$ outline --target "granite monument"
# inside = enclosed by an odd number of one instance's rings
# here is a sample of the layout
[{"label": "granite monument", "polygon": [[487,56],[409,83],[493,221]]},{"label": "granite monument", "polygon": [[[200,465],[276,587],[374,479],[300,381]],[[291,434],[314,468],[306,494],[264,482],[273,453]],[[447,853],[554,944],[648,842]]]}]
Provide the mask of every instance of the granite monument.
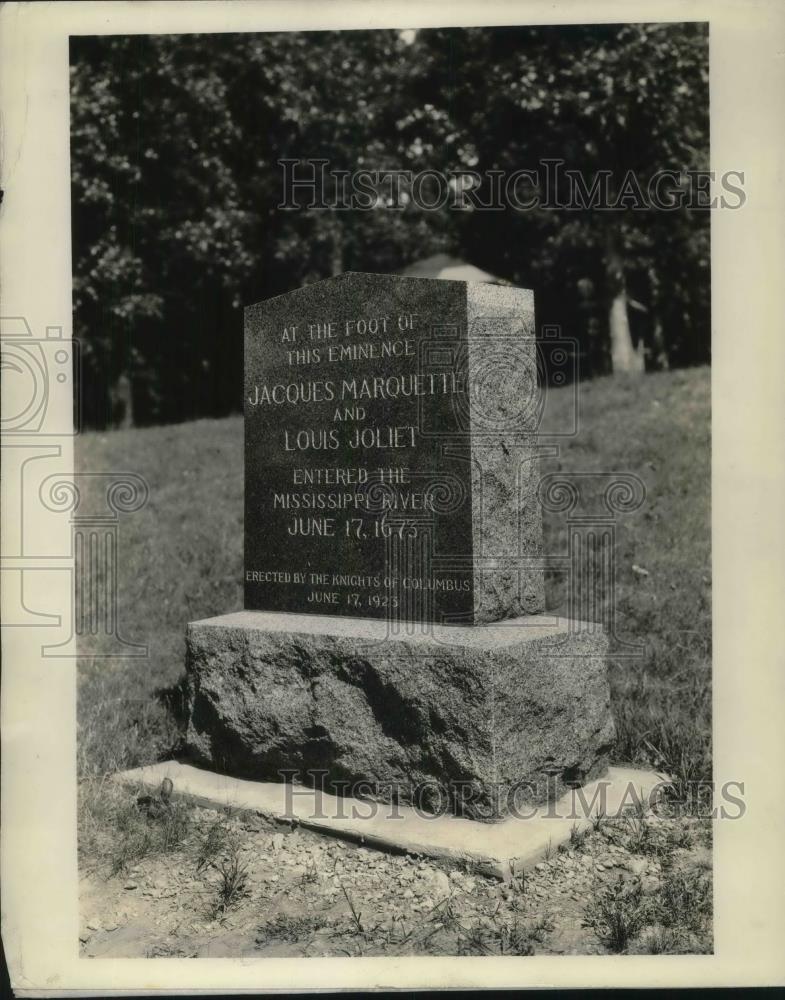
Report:
[{"label": "granite monument", "polygon": [[246,309],[245,380],[245,611],[188,625],[189,715],[185,746],[193,761],[239,777],[298,781],[361,798],[405,802],[483,820],[497,820],[524,802],[541,803],[604,772],[614,735],[606,673],[606,639],[600,629],[544,615],[541,512],[537,503],[539,406],[533,296],[529,290],[466,282],[347,273]]}]

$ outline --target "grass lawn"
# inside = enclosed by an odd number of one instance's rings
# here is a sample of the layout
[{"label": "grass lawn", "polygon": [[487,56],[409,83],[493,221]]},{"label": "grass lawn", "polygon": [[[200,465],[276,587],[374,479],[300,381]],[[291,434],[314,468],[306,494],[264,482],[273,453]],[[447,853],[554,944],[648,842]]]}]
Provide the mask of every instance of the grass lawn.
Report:
[{"label": "grass lawn", "polygon": [[[544,461],[543,471],[633,472],[646,483],[647,500],[640,510],[617,521],[615,600],[620,637],[644,643],[645,653],[638,659],[611,659],[611,681],[619,738],[615,754],[617,761],[653,764],[685,779],[711,777],[710,370],[694,369],[629,380],[600,379],[580,386],[580,434],[564,442],[559,458]],[[243,423],[241,417],[148,429],[83,434],[76,443],[80,470],[141,473],[150,486],[150,500],[142,510],[121,518],[119,560],[119,619],[124,638],[149,645],[149,658],[119,660],[84,658],[79,663],[79,771],[85,794],[106,772],[152,763],[177,743],[176,686],[184,668],[184,631],[186,622],[242,608],[243,492]],[[546,515],[546,553],[566,554],[564,515]],[[562,421],[571,403],[571,389],[552,392],[551,420]],[[564,581],[552,573],[548,588],[548,609],[564,607]],[[92,808],[82,812],[83,836],[85,823],[100,823],[100,815]],[[597,510],[598,496],[589,498],[587,509]]]}]

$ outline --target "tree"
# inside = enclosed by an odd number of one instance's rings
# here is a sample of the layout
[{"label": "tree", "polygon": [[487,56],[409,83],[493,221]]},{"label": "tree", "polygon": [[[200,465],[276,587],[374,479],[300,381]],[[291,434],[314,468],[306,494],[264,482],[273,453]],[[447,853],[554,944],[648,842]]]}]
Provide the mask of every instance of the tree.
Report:
[{"label": "tree", "polygon": [[[706,24],[626,24],[562,27],[447,29],[420,32],[417,37],[419,109],[411,125],[429,162],[445,151],[442,162],[483,173],[495,170],[508,174],[549,161],[545,175],[576,168],[583,182],[584,209],[557,203],[525,212],[469,213],[460,231],[461,246],[491,270],[540,287],[544,303],[564,315],[565,289],[576,300],[579,282],[588,280],[603,290],[606,325],[614,371],[635,371],[643,368],[643,337],[632,343],[629,286],[634,285],[636,304],[644,304],[653,361],[681,353],[684,321],[665,322],[662,288],[677,286],[692,322],[708,343],[708,212],[637,210],[634,182],[667,168],[686,178],[688,170],[708,169],[708,35]],[[630,206],[614,213],[591,208],[591,183],[602,176],[609,202]],[[686,284],[700,273],[703,280],[687,294]],[[548,190],[540,183],[540,203],[549,202]]]},{"label": "tree", "polygon": [[[577,332],[595,373],[611,355],[616,370],[640,367],[646,343],[648,365],[705,363],[709,346],[708,212],[576,209],[557,205],[530,211],[419,211],[414,202],[392,211],[380,183],[377,204],[368,210],[282,210],[282,160],[326,160],[332,170],[514,171],[550,160],[550,171],[575,167],[585,179],[609,170],[615,199],[628,171],[643,178],[664,167],[680,171],[705,167],[708,153],[707,32],[702,24],[557,27],[444,29],[417,32],[413,40],[398,31],[76,37],[72,43],[71,145],[75,331],[82,344],[82,393],[87,425],[115,424],[130,390],[135,421],[146,423],[222,414],[240,409],[242,374],[242,306],[346,269],[390,272],[438,250],[452,250],[494,273],[536,289],[540,319]],[[330,203],[335,193],[335,175],[326,174],[324,195]]]},{"label": "tree", "polygon": [[75,321],[84,359],[83,380],[87,422],[101,427],[116,421],[120,379],[131,379],[135,413],[143,423],[225,413],[239,408],[242,377],[242,306],[346,269],[392,270],[441,244],[440,221],[428,213],[378,211],[282,211],[282,158],[326,159],[333,168],[395,168],[401,159],[395,122],[403,102],[406,77],[405,46],[398,31],[242,35],[98,37],[72,39],[72,183]]}]

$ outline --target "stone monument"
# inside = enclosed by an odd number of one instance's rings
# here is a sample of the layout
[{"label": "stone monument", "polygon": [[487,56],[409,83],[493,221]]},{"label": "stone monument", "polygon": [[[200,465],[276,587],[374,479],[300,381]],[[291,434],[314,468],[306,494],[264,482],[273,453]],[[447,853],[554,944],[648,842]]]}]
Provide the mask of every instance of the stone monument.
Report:
[{"label": "stone monument", "polygon": [[290,780],[359,798],[402,802],[482,820],[499,820],[522,802],[540,804],[603,773],[614,734],[606,672],[607,640],[598,628],[544,615],[541,514],[538,503],[537,433],[539,410],[533,294],[527,290],[477,283],[350,273],[250,306],[245,318],[245,610],[188,625],[189,715],[184,749],[194,762],[233,776],[267,781]]}]

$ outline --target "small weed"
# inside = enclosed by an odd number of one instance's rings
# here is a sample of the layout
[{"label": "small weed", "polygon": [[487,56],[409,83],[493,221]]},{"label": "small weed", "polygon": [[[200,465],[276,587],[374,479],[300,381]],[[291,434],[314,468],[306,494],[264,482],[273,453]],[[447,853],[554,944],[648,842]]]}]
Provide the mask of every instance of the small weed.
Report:
[{"label": "small weed", "polygon": [[627,838],[627,847],[630,852],[638,854],[645,854],[650,853],[651,841],[651,831],[649,823],[644,815],[637,815],[626,816],[625,819]]},{"label": "small weed", "polygon": [[527,925],[527,930],[529,935],[532,940],[538,943],[542,943],[545,935],[553,931],[555,925],[552,919],[549,915],[545,914],[536,918]]},{"label": "small weed", "polygon": [[145,958],[195,958],[199,953],[195,950],[190,950],[174,945],[164,943],[154,945],[145,951]]},{"label": "small weed", "polygon": [[362,920],[362,913],[357,911],[347,889],[343,883],[341,883],[341,888],[350,910],[353,926],[357,933],[366,938],[370,937],[373,929],[363,925]]},{"label": "small weed", "polygon": [[648,921],[648,906],[644,899],[640,880],[625,881],[621,876],[618,881],[600,890],[587,906],[584,918],[584,925],[592,929],[599,940],[610,950],[615,953],[620,953],[626,950],[631,941],[637,936]]},{"label": "small weed", "polygon": [[516,918],[511,921],[502,921],[497,918],[498,912],[485,921],[478,921],[466,929],[458,925],[459,934],[458,953],[462,955],[488,955],[527,956],[534,955],[534,943],[542,943],[545,934],[553,929],[553,923],[545,916],[532,923]]},{"label": "small weed", "polygon": [[625,811],[623,815],[608,821],[603,831],[607,840],[617,845],[622,846],[632,853],[637,854],[654,854],[658,852],[658,842],[652,837],[653,829],[644,809],[637,805]]},{"label": "small weed", "polygon": [[686,872],[672,869],[667,872],[657,896],[658,917],[661,924],[668,929],[685,928],[698,935],[704,933],[710,924],[712,916],[712,889],[710,873],[698,869]]},{"label": "small weed", "polygon": [[114,876],[126,872],[135,864],[152,853],[153,839],[150,830],[142,829],[137,832],[128,834],[119,841],[109,863],[109,875]]},{"label": "small weed", "polygon": [[228,822],[228,816],[220,813],[209,825],[206,830],[196,842],[194,853],[194,860],[196,872],[200,872],[213,862],[215,858],[236,846],[232,832]]},{"label": "small weed", "polygon": [[515,895],[521,895],[525,894],[526,888],[526,875],[525,870],[522,869],[519,873],[512,875],[508,886]]},{"label": "small weed", "polygon": [[654,820],[648,816],[634,813],[609,821],[604,833],[609,841],[623,847],[631,853],[651,857],[657,860],[664,869],[673,866],[675,851],[690,849],[695,845],[695,835],[690,826],[682,819]]},{"label": "small weed", "polygon": [[303,885],[318,883],[319,879],[319,871],[317,866],[313,859],[308,859],[303,873],[300,878],[300,884]]},{"label": "small weed", "polygon": [[114,808],[106,810],[105,819],[108,829],[105,843],[106,857],[110,876],[127,872],[130,867],[147,857],[169,853],[177,849],[185,842],[192,828],[193,813],[191,808],[186,802],[173,802],[164,810],[152,816],[138,810],[135,799],[125,796],[113,801]]},{"label": "small weed", "polygon": [[156,821],[158,828],[158,845],[161,853],[169,852],[181,846],[191,832],[193,815],[192,809],[188,804],[181,802],[171,803],[171,808]]},{"label": "small weed", "polygon": [[262,945],[274,942],[299,943],[307,944],[307,939],[319,930],[327,926],[327,922],[321,915],[313,914],[294,916],[282,912],[259,926],[255,944]]},{"label": "small weed", "polygon": [[240,858],[239,853],[235,848],[228,856],[222,858],[217,862],[210,862],[210,866],[219,874],[219,880],[215,888],[216,897],[209,908],[211,919],[222,921],[229,910],[237,906],[242,899],[248,895],[248,867]]},{"label": "small weed", "polygon": [[682,823],[678,823],[668,827],[666,838],[666,849],[672,850],[681,849],[690,849],[694,844],[694,839],[692,831],[688,826]]},{"label": "small weed", "polygon": [[581,830],[576,823],[574,823],[570,831],[570,846],[579,851],[584,845],[587,834],[587,830]]},{"label": "small weed", "polygon": [[707,735],[701,733],[677,734],[670,730],[663,730],[654,737],[654,742],[647,741],[652,753],[659,762],[663,771],[669,775],[670,783],[664,792],[664,802],[677,810],[679,815],[705,815],[711,804],[711,761]]},{"label": "small weed", "polygon": [[414,933],[414,928],[411,926],[407,927],[406,919],[403,915],[395,914],[392,919],[391,926],[387,936],[387,943],[399,946],[407,943]]},{"label": "small weed", "polygon": [[683,936],[671,928],[666,928],[659,926],[650,930],[641,941],[641,949],[644,953],[653,955],[689,953],[690,948]]},{"label": "small weed", "polygon": [[459,939],[459,955],[491,955],[499,953],[501,942],[499,934],[477,922],[461,933]]}]

